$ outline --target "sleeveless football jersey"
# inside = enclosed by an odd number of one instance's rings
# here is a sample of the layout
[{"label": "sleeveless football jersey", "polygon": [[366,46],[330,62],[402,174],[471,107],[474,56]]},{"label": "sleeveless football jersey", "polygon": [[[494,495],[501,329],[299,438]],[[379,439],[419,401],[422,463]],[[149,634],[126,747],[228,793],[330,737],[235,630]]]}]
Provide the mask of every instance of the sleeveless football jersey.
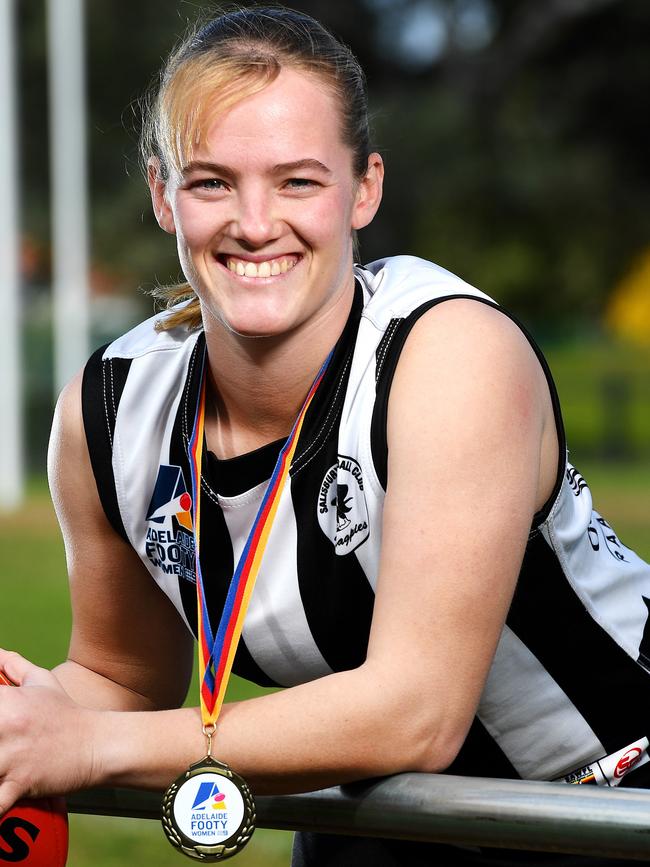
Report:
[{"label": "sleeveless football jersey", "polygon": [[[387,481],[386,415],[389,390],[401,349],[417,318],[435,305],[459,297],[496,307],[487,296],[438,266],[404,255],[355,269],[357,295],[325,377],[309,409],[254,590],[235,663],[235,672],[260,684],[289,686],[361,665],[366,655],[381,545],[381,517]],[[557,395],[543,357],[528,336],[546,374],[553,401],[560,444],[560,458],[555,489],[544,509],[535,517],[515,594],[472,728],[450,772],[492,776],[554,779],[641,740],[635,763],[639,768],[648,759],[643,741],[650,733],[650,567],[623,545],[605,519],[592,509],[591,493],[584,479],[568,462]],[[155,316],[92,356],[83,383],[83,411],[91,459],[103,507],[115,530],[127,540],[194,633],[196,629],[196,591],[187,445],[197,401],[204,337],[201,331],[155,331]],[[218,622],[230,579],[282,443],[273,443],[250,454],[222,462],[209,454],[201,474],[201,563],[213,622]],[[630,785],[641,785],[638,772],[628,774]]]}]

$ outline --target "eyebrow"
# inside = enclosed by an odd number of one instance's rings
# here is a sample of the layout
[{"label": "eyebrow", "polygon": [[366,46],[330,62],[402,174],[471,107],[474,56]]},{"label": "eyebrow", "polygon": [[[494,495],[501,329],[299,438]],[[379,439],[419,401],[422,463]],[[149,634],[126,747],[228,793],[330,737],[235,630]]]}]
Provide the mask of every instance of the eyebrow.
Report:
[{"label": "eyebrow", "polygon": [[[315,170],[327,175],[333,174],[330,169],[317,159],[311,158],[303,159],[286,163],[280,163],[273,166],[271,170],[272,174],[281,174],[308,169]],[[194,171],[209,171],[216,174],[230,177],[234,174],[232,170],[224,165],[207,161],[192,161],[182,168],[182,175],[186,176],[190,174]]]},{"label": "eyebrow", "polygon": [[317,159],[307,158],[292,162],[280,164],[276,164],[273,168],[273,173],[291,172],[303,169],[313,169],[321,172],[325,174],[331,174],[331,170]]}]

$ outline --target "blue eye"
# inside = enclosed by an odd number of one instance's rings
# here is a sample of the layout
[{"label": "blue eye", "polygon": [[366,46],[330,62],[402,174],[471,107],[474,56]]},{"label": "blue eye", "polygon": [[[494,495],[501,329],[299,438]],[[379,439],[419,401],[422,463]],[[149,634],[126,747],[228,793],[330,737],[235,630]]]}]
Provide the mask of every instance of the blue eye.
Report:
[{"label": "blue eye", "polygon": [[191,182],[190,186],[191,188],[209,191],[218,191],[226,189],[226,185],[222,180],[215,178],[202,178]]},{"label": "blue eye", "polygon": [[312,187],[317,186],[317,182],[310,179],[302,178],[291,178],[286,182],[286,186],[290,188],[299,190],[302,189],[308,189]]}]

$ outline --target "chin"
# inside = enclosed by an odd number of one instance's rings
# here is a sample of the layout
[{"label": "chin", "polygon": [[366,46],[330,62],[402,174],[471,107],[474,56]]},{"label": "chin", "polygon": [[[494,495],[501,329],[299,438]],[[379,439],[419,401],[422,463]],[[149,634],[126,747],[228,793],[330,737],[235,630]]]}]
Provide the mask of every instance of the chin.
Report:
[{"label": "chin", "polygon": [[291,330],[290,324],[284,319],[255,318],[234,317],[230,319],[222,319],[223,323],[229,332],[244,338],[255,339],[278,337],[286,333]]}]

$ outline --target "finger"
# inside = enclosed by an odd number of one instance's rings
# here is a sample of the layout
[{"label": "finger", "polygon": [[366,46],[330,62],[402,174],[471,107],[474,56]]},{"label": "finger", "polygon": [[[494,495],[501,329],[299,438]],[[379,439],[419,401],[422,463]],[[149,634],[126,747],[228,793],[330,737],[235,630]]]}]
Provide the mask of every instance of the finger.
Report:
[{"label": "finger", "polygon": [[0,785],[0,818],[13,807],[23,794],[19,786],[11,780],[5,780]]},{"label": "finger", "polygon": [[0,669],[11,682],[16,685],[23,685],[27,682],[36,685],[43,682],[51,674],[46,670],[35,665],[16,652],[3,650],[0,649]]}]

